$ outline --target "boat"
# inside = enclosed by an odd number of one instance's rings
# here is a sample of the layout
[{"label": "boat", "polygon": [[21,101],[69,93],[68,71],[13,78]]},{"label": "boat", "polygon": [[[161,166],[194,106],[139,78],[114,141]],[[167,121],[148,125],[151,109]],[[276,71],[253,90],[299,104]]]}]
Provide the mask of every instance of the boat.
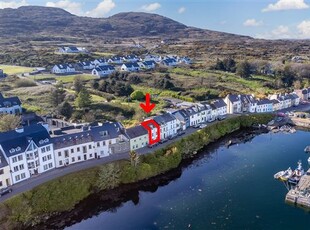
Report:
[{"label": "boat", "polygon": [[310,153],[310,146],[306,146],[304,150],[306,153]]},{"label": "boat", "polygon": [[296,169],[294,170],[293,175],[292,177],[288,179],[288,182],[295,185],[299,182],[301,178],[305,173],[304,169],[303,169],[301,161],[298,161],[298,165]]},{"label": "boat", "polygon": [[280,175],[279,179],[282,181],[288,181],[288,179],[292,177],[294,173],[294,171],[289,167],[281,177]]},{"label": "boat", "polygon": [[290,131],[290,133],[296,133],[296,129],[295,128],[291,128]]},{"label": "boat", "polygon": [[281,171],[277,172],[275,175],[274,173],[274,178],[277,179],[278,179],[285,174],[285,171]]},{"label": "boat", "polygon": [[310,156],[308,159],[308,163],[310,164]]}]

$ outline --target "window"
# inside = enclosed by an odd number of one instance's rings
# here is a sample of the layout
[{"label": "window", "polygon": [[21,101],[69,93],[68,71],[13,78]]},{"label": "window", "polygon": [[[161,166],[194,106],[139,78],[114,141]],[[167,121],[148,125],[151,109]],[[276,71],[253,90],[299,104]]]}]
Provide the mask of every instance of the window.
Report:
[{"label": "window", "polygon": [[62,153],[61,155],[61,152],[58,152],[58,156],[61,157]]},{"label": "window", "polygon": [[22,163],[19,167],[20,170],[23,170],[24,169],[24,165]]},{"label": "window", "polygon": [[47,167],[49,166],[45,165],[43,166],[44,170],[47,170],[49,168]]},{"label": "window", "polygon": [[100,147],[100,142],[97,142],[97,147]]},{"label": "window", "polygon": [[3,184],[1,180],[0,183],[0,187],[4,185]]},{"label": "window", "polygon": [[75,157],[72,157],[72,162],[75,162]]},{"label": "window", "polygon": [[23,160],[23,156],[21,155],[19,155],[18,158],[19,161]]},{"label": "window", "polygon": [[0,171],[0,175],[4,174],[4,170],[2,168]]},{"label": "window", "polygon": [[51,150],[50,146],[47,146],[46,149],[46,151],[50,151]]},{"label": "window", "polygon": [[103,146],[105,146],[105,141],[102,142]]},{"label": "window", "polygon": [[71,153],[74,153],[74,149],[71,149]]},{"label": "window", "polygon": [[59,165],[61,166],[62,165],[62,161],[59,161]]},{"label": "window", "polygon": [[47,157],[48,160],[51,160],[52,158],[51,154],[50,156],[49,154]]},{"label": "window", "polygon": [[69,155],[68,150],[65,150],[65,157],[69,157]]},{"label": "window", "polygon": [[20,171],[19,170],[18,166],[16,166],[12,169],[14,169],[14,172]]},{"label": "window", "polygon": [[20,179],[20,175],[16,175],[15,178],[16,181],[19,181]]},{"label": "window", "polygon": [[86,153],[87,151],[87,147],[85,146],[83,146],[83,153]]},{"label": "window", "polygon": [[89,149],[92,149],[92,147],[93,146],[89,145]]},{"label": "window", "polygon": [[89,158],[92,158],[92,154],[88,155],[91,157]]},{"label": "window", "polygon": [[45,155],[42,159],[43,159],[43,161],[44,163],[47,159]]},{"label": "window", "polygon": [[46,151],[45,147],[44,146],[41,150],[42,153],[45,153]]},{"label": "window", "polygon": [[26,177],[25,173],[22,173],[21,175],[21,179],[24,179]]},{"label": "window", "polygon": [[80,152],[80,147],[77,147],[77,152]]},{"label": "window", "polygon": [[78,161],[82,160],[81,159],[80,155],[79,157],[78,155]]},{"label": "window", "polygon": [[54,164],[50,163],[48,164],[49,168],[52,168],[54,166],[52,165]]},{"label": "window", "polygon": [[12,160],[13,163],[17,162],[17,157],[13,157]]}]

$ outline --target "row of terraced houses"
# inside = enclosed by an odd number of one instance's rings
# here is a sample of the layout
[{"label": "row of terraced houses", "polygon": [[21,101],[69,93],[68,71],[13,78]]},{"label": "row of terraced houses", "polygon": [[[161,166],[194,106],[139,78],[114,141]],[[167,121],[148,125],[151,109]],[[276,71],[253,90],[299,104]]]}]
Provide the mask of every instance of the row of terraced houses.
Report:
[{"label": "row of terraced houses", "polygon": [[[8,132],[0,133],[0,188],[2,188],[26,180],[34,175],[40,174],[53,169],[93,159],[100,158],[119,153],[124,153],[149,146],[149,135],[147,130],[143,127],[139,125],[131,128],[125,129],[121,123],[117,122],[105,122],[107,123],[92,125],[67,125],[56,130],[49,130],[49,125],[44,123],[27,126],[14,130]],[[260,113],[271,112],[291,107],[296,106],[300,103],[300,99],[307,100],[310,98],[310,89],[299,92],[282,95],[272,95],[264,99],[257,99],[252,95],[228,95],[223,99],[216,100],[211,103],[202,102],[200,103],[194,103],[180,102],[175,104],[175,109],[168,110],[166,113],[147,119],[152,119],[160,126],[160,140],[163,141],[173,138],[188,128],[219,119],[227,114],[242,113]],[[7,99],[0,95],[0,114],[2,105],[9,111],[22,112],[18,109],[10,109],[9,102],[12,107],[20,104],[20,100],[12,99],[5,103],[2,102]],[[152,127],[152,139],[156,139],[157,132],[155,127]],[[298,95],[307,91],[307,95],[302,98]]]}]

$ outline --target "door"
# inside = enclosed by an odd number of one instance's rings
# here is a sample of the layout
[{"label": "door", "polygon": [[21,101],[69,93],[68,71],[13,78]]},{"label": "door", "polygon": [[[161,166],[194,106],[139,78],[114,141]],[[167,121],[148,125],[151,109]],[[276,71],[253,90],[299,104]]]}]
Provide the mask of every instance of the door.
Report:
[{"label": "door", "polygon": [[86,162],[87,158],[87,155],[85,153],[84,155],[84,159]]},{"label": "door", "polygon": [[11,179],[6,179],[6,185],[9,186],[11,185],[10,180]]}]

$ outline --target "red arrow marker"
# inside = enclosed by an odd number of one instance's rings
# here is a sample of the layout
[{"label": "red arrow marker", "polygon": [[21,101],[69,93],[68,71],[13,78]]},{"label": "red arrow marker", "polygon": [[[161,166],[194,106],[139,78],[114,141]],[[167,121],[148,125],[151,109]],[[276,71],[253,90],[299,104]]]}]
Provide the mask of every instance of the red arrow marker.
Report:
[{"label": "red arrow marker", "polygon": [[140,107],[147,113],[149,113],[154,109],[155,105],[155,104],[150,103],[150,100],[151,98],[149,93],[146,93],[145,99],[145,103],[146,104],[140,103]]}]

